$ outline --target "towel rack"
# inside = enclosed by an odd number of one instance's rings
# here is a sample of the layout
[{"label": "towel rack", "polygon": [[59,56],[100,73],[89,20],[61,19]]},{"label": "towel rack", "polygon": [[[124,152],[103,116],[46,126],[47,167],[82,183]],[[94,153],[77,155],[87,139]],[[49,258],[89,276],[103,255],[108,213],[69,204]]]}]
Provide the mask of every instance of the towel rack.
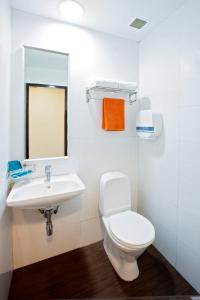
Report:
[{"label": "towel rack", "polygon": [[[135,90],[123,89],[117,88],[105,87],[98,86],[94,87],[88,88],[86,90],[86,102],[89,103],[91,99],[92,100],[102,100],[102,98],[96,98],[92,97],[91,92],[92,91],[100,91],[105,92],[118,93],[120,92],[127,93],[129,97],[129,100],[125,100],[127,103],[128,101],[131,106],[135,101],[136,103],[137,97],[137,91]],[[134,95],[134,99],[133,97]]]}]

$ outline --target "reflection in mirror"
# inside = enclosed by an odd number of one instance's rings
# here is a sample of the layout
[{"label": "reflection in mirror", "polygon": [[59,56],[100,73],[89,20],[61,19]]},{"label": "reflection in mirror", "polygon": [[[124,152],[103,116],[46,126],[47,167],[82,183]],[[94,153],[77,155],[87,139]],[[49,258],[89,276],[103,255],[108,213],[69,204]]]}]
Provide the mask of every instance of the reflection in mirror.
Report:
[{"label": "reflection in mirror", "polygon": [[67,105],[68,69],[68,55],[44,50],[26,47],[25,50],[25,74],[26,96],[26,159],[32,159],[54,157],[67,156]]}]

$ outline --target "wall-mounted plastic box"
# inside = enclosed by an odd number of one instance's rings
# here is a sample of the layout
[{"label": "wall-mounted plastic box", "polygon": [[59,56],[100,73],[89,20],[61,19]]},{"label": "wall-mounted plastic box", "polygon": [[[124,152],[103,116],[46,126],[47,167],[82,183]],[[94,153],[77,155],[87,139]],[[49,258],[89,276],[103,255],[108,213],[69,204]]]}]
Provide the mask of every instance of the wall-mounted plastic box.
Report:
[{"label": "wall-mounted plastic box", "polygon": [[153,110],[142,110],[138,113],[136,121],[136,131],[138,135],[141,139],[152,139],[160,135],[162,130],[163,125],[163,121],[162,116],[160,113],[152,111]]}]

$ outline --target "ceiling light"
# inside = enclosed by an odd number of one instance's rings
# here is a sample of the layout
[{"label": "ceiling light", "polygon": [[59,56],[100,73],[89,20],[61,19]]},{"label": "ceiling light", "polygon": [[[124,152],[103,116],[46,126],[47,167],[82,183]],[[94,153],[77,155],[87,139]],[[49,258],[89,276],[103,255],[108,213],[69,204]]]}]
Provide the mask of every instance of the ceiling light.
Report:
[{"label": "ceiling light", "polygon": [[75,1],[68,0],[66,1],[62,1],[59,5],[59,9],[61,13],[67,20],[71,21],[75,20],[79,18],[83,15],[84,11],[82,6],[77,2]]}]

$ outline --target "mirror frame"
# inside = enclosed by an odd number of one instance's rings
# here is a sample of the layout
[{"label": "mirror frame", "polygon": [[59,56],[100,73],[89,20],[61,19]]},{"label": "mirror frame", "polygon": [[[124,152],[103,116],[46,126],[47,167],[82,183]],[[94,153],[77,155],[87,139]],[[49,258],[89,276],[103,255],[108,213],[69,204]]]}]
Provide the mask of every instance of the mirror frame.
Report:
[{"label": "mirror frame", "polygon": [[[21,47],[22,51],[22,65],[23,79],[24,89],[23,93],[24,105],[25,108],[24,111],[26,114],[26,91],[25,72],[25,53],[26,49],[30,49],[41,50],[48,52],[51,52],[59,54],[66,55],[68,58],[68,66],[67,71],[68,75],[68,79],[70,82],[70,73],[69,69],[70,63],[70,52],[63,52],[55,49],[38,47],[36,46],[25,44]],[[65,136],[65,137],[67,141],[66,145],[67,149],[67,154],[64,155],[66,156],[53,157],[37,158],[29,159],[31,158],[26,158],[26,117],[25,115],[24,130],[25,130],[24,133],[25,133],[24,138],[24,162],[27,163],[41,161],[45,161],[61,159],[68,159],[69,157],[69,149],[68,144],[69,146],[68,135],[68,122],[67,122],[66,127],[66,132],[67,136]],[[68,81],[67,91],[68,92],[69,90],[69,83]],[[67,117],[67,119],[68,121],[68,109],[66,113]],[[67,101],[68,103],[68,93],[67,94]],[[66,105],[66,110],[67,108],[67,104]]]}]

